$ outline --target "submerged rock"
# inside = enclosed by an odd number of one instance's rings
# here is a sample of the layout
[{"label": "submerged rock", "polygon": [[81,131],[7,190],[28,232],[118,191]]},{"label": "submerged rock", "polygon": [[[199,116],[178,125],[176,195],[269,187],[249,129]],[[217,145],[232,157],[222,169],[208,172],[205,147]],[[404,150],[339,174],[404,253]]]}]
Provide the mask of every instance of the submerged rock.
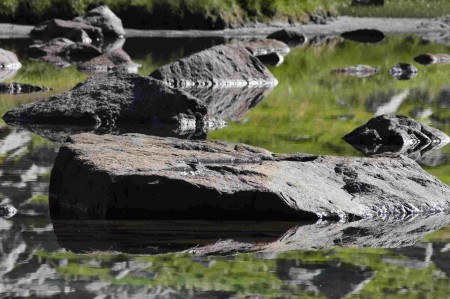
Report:
[{"label": "submerged rock", "polygon": [[443,64],[450,64],[450,55],[444,54],[422,54],[415,57],[414,60],[419,63],[423,65]]},{"label": "submerged rock", "polygon": [[90,43],[94,41],[98,41],[103,39],[102,29],[90,25],[78,22],[62,20],[60,19],[52,19],[43,22],[35,26],[30,33],[33,38],[47,41],[56,38],[66,38],[75,42],[86,43]]},{"label": "submerged rock", "polygon": [[246,48],[252,55],[257,57],[274,53],[277,53],[284,56],[290,52],[290,47],[283,42],[273,39],[257,39],[259,40],[254,40],[246,42],[240,43],[240,45]]},{"label": "submerged rock", "polygon": [[275,86],[278,82],[264,65],[255,57],[248,52],[244,47],[237,45],[229,45],[231,46],[220,45],[197,53],[164,66],[150,74],[150,77],[163,81],[166,85],[177,87],[189,87],[193,86],[206,87],[214,86],[219,87],[232,86],[236,87],[253,86]]},{"label": "submerged rock", "polygon": [[365,43],[378,43],[384,40],[386,38],[385,37],[384,33],[378,30],[372,29],[362,29],[358,30],[342,33],[341,36],[346,39],[358,42]]},{"label": "submerged rock", "polygon": [[389,74],[391,75],[398,80],[408,80],[413,78],[417,76],[418,71],[416,67],[407,63],[398,63],[393,67],[389,70]]},{"label": "submerged rock", "polygon": [[51,90],[50,88],[46,87],[38,86],[14,82],[12,83],[0,83],[0,95],[1,93],[14,94],[21,94],[28,93],[43,92]]},{"label": "submerged rock", "polygon": [[369,156],[386,153],[391,153],[402,154],[417,160],[425,153],[431,150],[440,148],[450,142],[450,137],[439,130],[417,122],[405,116],[393,115],[382,115],[368,121],[365,125],[359,127],[347,135],[342,138],[365,155]]},{"label": "submerged rock", "polygon": [[281,41],[285,43],[290,47],[299,47],[304,45],[307,41],[307,37],[302,33],[298,31],[290,29],[283,29],[278,31],[276,31],[266,37],[269,39],[273,39]]},{"label": "submerged rock", "polygon": [[379,73],[380,69],[365,65],[358,65],[354,66],[332,70],[332,72],[351,76],[362,77],[368,77]]},{"label": "submerged rock", "polygon": [[122,49],[117,49],[109,52],[100,56],[94,58],[81,64],[77,68],[78,70],[86,72],[113,72],[113,71],[129,73],[137,73],[139,68],[141,65],[133,62],[128,54]]},{"label": "submerged rock", "polygon": [[6,113],[2,118],[9,123],[60,124],[107,126],[113,126],[117,124],[149,124],[161,122],[174,122],[183,127],[189,126],[195,128],[197,123],[205,121],[202,117],[207,114],[207,108],[195,98],[181,91],[173,89],[154,79],[131,74],[121,75],[112,74],[110,75],[92,77],[74,87],[71,91],[51,97],[47,99],[18,107]]},{"label": "submerged rock", "polygon": [[123,27],[121,19],[116,16],[107,5],[102,5],[87,12],[84,16],[75,18],[74,21],[84,23],[93,26],[101,28],[103,34],[106,36],[125,37],[125,31]]},{"label": "submerged rock", "polygon": [[10,218],[14,216],[17,213],[17,209],[11,205],[0,205],[0,217],[3,218]]},{"label": "submerged rock", "polygon": [[0,70],[8,69],[9,70],[16,70],[21,68],[22,66],[17,57],[13,52],[5,50],[0,48]]},{"label": "submerged rock", "polygon": [[240,144],[232,148],[222,142],[210,140],[197,141],[129,134],[118,136],[85,134],[73,135],[61,148],[52,171],[50,185],[50,211],[61,218],[92,219],[138,218],[153,219],[274,220],[289,220],[327,218],[375,217],[379,216],[435,213],[450,209],[450,187],[423,170],[412,160],[403,156],[393,157],[359,158],[324,156],[313,156],[306,154],[274,154],[263,149]]}]

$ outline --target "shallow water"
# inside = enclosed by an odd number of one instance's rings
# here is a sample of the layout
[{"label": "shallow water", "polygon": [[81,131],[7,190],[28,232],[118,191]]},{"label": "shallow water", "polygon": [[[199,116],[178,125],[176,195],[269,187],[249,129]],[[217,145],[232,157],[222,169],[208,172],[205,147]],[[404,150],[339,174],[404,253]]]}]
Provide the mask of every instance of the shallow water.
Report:
[{"label": "shallow water", "polygon": [[[225,222],[133,221],[120,222],[58,221],[50,218],[48,211],[48,188],[50,172],[60,145],[35,134],[5,125],[0,120],[0,203],[12,203],[20,211],[15,217],[0,221],[0,294],[7,297],[54,296],[83,298],[96,297],[243,298],[252,294],[272,298],[448,298],[450,285],[450,216],[396,220],[393,226],[382,227],[391,220],[386,219],[377,224],[364,221],[355,223]],[[395,35],[378,44],[368,45],[335,38],[301,48],[292,49],[282,66],[270,68],[280,84],[250,112],[224,129],[210,133],[208,138],[225,140],[231,143],[242,142],[280,152],[300,152],[352,156],[361,156],[359,152],[341,140],[343,136],[375,115],[388,112],[406,115],[450,133],[449,65],[419,66],[419,76],[407,81],[397,81],[388,74],[388,69],[398,62],[412,62],[412,58],[423,53],[449,53],[450,46],[430,43],[415,35]],[[0,40],[0,47],[15,50],[25,66],[10,81],[54,87],[51,93],[24,95],[0,95],[0,115],[20,104],[40,99],[69,89],[86,77],[73,66],[62,69],[27,58],[31,40]],[[230,41],[222,39],[156,39],[127,39],[123,47],[135,61],[142,64],[141,74],[146,75],[159,66],[210,46]],[[261,244],[272,250],[223,257],[178,253],[192,247],[196,248],[231,239],[239,243],[232,252],[246,251],[246,244]],[[450,146],[428,154],[421,162],[425,169],[450,184]],[[381,72],[371,77],[359,78],[332,74],[330,70],[357,64],[365,64],[381,68]],[[287,245],[288,251],[279,250],[281,244]],[[379,227],[376,233],[366,227]]]}]

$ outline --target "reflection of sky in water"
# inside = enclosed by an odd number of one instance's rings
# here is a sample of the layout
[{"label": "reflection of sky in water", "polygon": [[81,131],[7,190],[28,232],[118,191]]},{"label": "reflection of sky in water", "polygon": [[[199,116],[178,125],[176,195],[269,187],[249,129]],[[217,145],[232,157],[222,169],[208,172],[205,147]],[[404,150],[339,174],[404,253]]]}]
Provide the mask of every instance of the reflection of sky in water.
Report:
[{"label": "reflection of sky in water", "polygon": [[[33,134],[5,126],[0,127],[0,202],[13,204],[21,211],[15,218],[0,221],[0,292],[15,296],[63,294],[85,296],[117,294],[121,296],[171,296],[223,298],[260,294],[269,297],[293,297],[302,295],[314,297],[340,298],[353,294],[364,297],[383,295],[394,298],[401,295],[428,296],[444,299],[450,291],[450,266],[449,226],[427,235],[438,227],[418,226],[412,242],[395,242],[395,237],[388,237],[390,249],[372,248],[377,245],[368,241],[378,240],[364,229],[346,228],[344,224],[325,225],[319,232],[314,225],[307,230],[289,230],[299,224],[247,224],[248,229],[228,229],[220,225],[204,234],[192,234],[184,224],[183,238],[177,236],[177,225],[158,234],[160,244],[155,245],[149,225],[136,223],[79,225],[81,234],[69,230],[77,225],[54,227],[60,230],[58,240],[48,215],[47,201],[49,174],[59,146]],[[448,65],[418,66],[419,74],[410,81],[396,81],[388,74],[388,70],[399,61],[413,63],[412,58],[423,53],[448,53],[449,46],[422,43],[419,37],[389,36],[385,42],[373,46],[333,40],[324,44],[291,50],[284,64],[271,70],[281,83],[250,112],[223,130],[212,132],[210,138],[247,143],[279,152],[305,152],[317,154],[361,155],[340,138],[375,115],[389,112],[407,115],[450,134]],[[311,235],[314,230],[311,246],[291,247],[294,251],[273,254],[267,253],[247,254],[230,257],[198,257],[186,255],[133,256],[103,253],[99,254],[79,255],[63,249],[60,242],[73,249],[74,244],[84,250],[121,250],[135,253],[161,250],[167,239],[173,238],[174,248],[184,249],[193,244],[232,239],[244,242],[257,241],[277,246],[277,241],[295,237],[305,243]],[[128,39],[123,47],[136,62],[143,64],[140,74],[147,75],[158,66],[174,59],[223,42],[219,39]],[[12,80],[57,88],[56,93],[70,88],[85,77],[73,67],[64,70],[26,59],[29,40],[1,40],[1,47],[16,50],[24,65]],[[450,184],[450,150],[448,146],[420,160],[426,169]],[[381,73],[365,78],[337,76],[330,70],[359,64],[365,64],[380,68]],[[49,94],[16,95],[0,95],[0,114],[17,105],[44,97]],[[368,248],[351,247],[354,242],[365,239]]]}]

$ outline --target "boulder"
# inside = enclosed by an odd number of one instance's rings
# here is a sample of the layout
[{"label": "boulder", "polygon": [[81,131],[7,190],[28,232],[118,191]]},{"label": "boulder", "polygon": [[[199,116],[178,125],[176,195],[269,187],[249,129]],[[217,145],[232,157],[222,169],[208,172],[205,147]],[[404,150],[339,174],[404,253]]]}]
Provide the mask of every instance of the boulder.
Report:
[{"label": "boulder", "polygon": [[207,108],[195,98],[181,91],[173,89],[154,79],[131,74],[109,75],[92,77],[74,87],[71,91],[13,109],[4,115],[3,119],[9,123],[60,124],[104,126],[112,126],[122,124],[149,124],[163,122],[174,122],[183,127],[195,127],[197,123],[204,121],[203,117],[207,112]]},{"label": "boulder", "polygon": [[277,53],[283,56],[287,55],[290,51],[289,46],[282,42],[274,39],[259,39],[246,42],[242,42],[238,44],[246,48],[252,55],[257,57],[259,56],[266,55],[274,53]]},{"label": "boulder", "polygon": [[5,50],[0,48],[0,70],[17,70],[21,68],[22,66],[17,57],[13,52]]},{"label": "boulder", "polygon": [[298,31],[290,29],[284,29],[274,32],[267,36],[268,39],[273,39],[281,41],[285,43],[290,47],[296,47],[303,46],[307,41],[308,40],[306,36],[302,33]]},{"label": "boulder", "polygon": [[86,43],[96,42],[102,40],[103,38],[102,30],[100,28],[79,22],[69,21],[58,19],[52,19],[43,22],[35,26],[30,33],[34,39],[39,39],[47,41],[52,39],[61,37],[66,38],[75,42]]},{"label": "boulder", "polygon": [[384,40],[386,38],[385,37],[384,33],[378,30],[372,29],[360,29],[355,31],[345,32],[340,35],[345,39],[363,43],[378,43]]},{"label": "boulder", "polygon": [[401,219],[365,219],[357,221],[344,223],[340,222],[320,221],[316,223],[271,222],[267,221],[210,221],[164,220],[130,221],[96,221],[76,219],[72,220],[60,219],[54,214],[50,214],[54,230],[59,244],[67,250],[78,253],[118,252],[132,254],[161,254],[171,252],[188,252],[197,256],[208,255],[233,255],[237,253],[255,252],[271,254],[299,250],[333,249],[337,246],[347,247],[398,248],[414,245],[427,235],[440,229],[450,224],[450,215],[438,214],[425,217],[418,216]]},{"label": "boulder", "polygon": [[0,217],[3,218],[10,218],[14,216],[17,213],[17,209],[11,205],[0,205]]},{"label": "boulder", "polygon": [[164,66],[150,74],[150,77],[163,81],[166,85],[177,87],[190,87],[194,86],[205,87],[213,86],[217,87],[232,86],[236,87],[253,86],[275,86],[278,82],[264,65],[255,57],[249,53],[246,48],[239,45],[219,45],[197,53]]},{"label": "boulder", "polygon": [[21,94],[28,93],[43,92],[51,90],[50,88],[46,87],[38,86],[27,84],[13,82],[11,83],[0,83],[0,94],[4,93],[9,94]]},{"label": "boulder", "polygon": [[398,80],[408,80],[413,78],[417,76],[418,71],[416,67],[410,64],[406,63],[398,63],[393,67],[389,70],[389,74],[391,75]]},{"label": "boulder", "polygon": [[422,54],[415,57],[414,60],[419,63],[423,65],[443,64],[450,64],[450,55],[444,54]]},{"label": "boulder", "polygon": [[92,26],[101,28],[103,35],[108,36],[121,37],[125,37],[125,31],[123,27],[121,19],[116,16],[107,5],[102,5],[87,12],[84,16],[75,18],[74,21],[84,23]]},{"label": "boulder", "polygon": [[102,54],[99,49],[91,44],[77,43],[65,38],[56,38],[44,44],[36,44],[30,46],[30,56],[52,64],[58,67],[66,67],[74,63],[89,60]]},{"label": "boulder", "polygon": [[385,4],[385,0],[352,0],[352,1],[351,5],[356,6],[360,5],[361,6],[384,6]]},{"label": "boulder", "polygon": [[380,69],[365,65],[355,65],[357,66],[352,66],[344,68],[332,70],[332,72],[340,74],[358,77],[368,77],[379,73]]},{"label": "boulder", "polygon": [[366,218],[393,215],[400,217],[411,214],[426,214],[450,210],[450,187],[423,170],[415,161],[403,156],[366,158],[319,156],[298,153],[290,154],[274,154],[266,150],[239,143],[233,148],[222,142],[210,140],[198,141],[130,134],[115,136],[84,133],[72,136],[60,149],[51,174],[49,194],[51,212],[60,218],[83,219],[200,219],[223,220],[289,220],[331,218]]},{"label": "boulder", "polygon": [[139,68],[141,65],[133,62],[128,54],[122,49],[117,49],[109,52],[100,56],[94,58],[81,64],[77,67],[79,71],[90,72],[96,72],[94,73],[103,72],[109,72],[114,71],[130,73],[137,73]]},{"label": "boulder", "polygon": [[417,160],[425,153],[431,150],[440,148],[450,142],[450,137],[439,130],[417,122],[407,117],[398,115],[382,115],[368,121],[365,125],[359,127],[347,135],[342,138],[365,155],[370,156],[386,153],[393,153],[405,155]]}]

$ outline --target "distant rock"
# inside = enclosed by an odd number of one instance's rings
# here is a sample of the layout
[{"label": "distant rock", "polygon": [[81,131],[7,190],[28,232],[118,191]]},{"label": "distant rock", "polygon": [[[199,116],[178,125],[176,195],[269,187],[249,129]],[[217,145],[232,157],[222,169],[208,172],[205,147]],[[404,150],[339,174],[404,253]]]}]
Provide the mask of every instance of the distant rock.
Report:
[{"label": "distant rock", "polygon": [[162,81],[167,85],[175,87],[190,87],[194,86],[205,87],[219,87],[232,86],[236,87],[253,86],[275,86],[278,82],[264,65],[255,57],[249,53],[245,47],[234,45],[227,46],[221,45],[194,54],[176,61],[172,63],[161,67],[149,76]]},{"label": "distant rock", "polygon": [[83,16],[74,18],[74,21],[84,23],[92,26],[101,28],[103,35],[108,36],[121,37],[125,37],[125,31],[123,27],[121,19],[116,16],[107,5],[103,5],[89,11]]},{"label": "distant rock", "polygon": [[450,64],[450,55],[444,54],[422,54],[415,57],[414,60],[419,63],[423,65],[443,64]]},{"label": "distant rock", "polygon": [[4,93],[9,94],[21,94],[28,93],[43,92],[51,90],[50,88],[46,87],[32,85],[28,84],[14,82],[12,83],[0,83],[0,94]]},{"label": "distant rock", "polygon": [[378,30],[372,29],[362,29],[358,30],[342,33],[341,36],[346,39],[358,42],[365,43],[378,43],[384,40],[386,38],[385,37],[384,33]]},{"label": "distant rock", "polygon": [[281,65],[284,61],[284,57],[278,53],[269,53],[271,54],[267,54],[258,56],[256,57],[264,64],[270,66],[277,66]]},{"label": "distant rock", "polygon": [[130,73],[137,73],[139,68],[141,65],[133,62],[128,54],[122,49],[116,49],[109,52],[100,56],[94,58],[81,64],[77,67],[79,71],[90,72],[112,72],[114,71]]},{"label": "distant rock", "polygon": [[417,76],[418,71],[416,67],[410,64],[406,63],[398,63],[393,67],[389,70],[389,74],[391,75],[398,80],[408,80],[413,78]]},{"label": "distant rock", "polygon": [[98,27],[96,27],[83,23],[58,19],[53,19],[42,22],[34,27],[30,34],[32,38],[47,41],[57,38],[61,37],[66,38],[75,42],[86,43],[88,44],[94,42],[102,40],[103,38],[102,30]]},{"label": "distant rock", "polygon": [[290,47],[283,42],[273,39],[260,39],[252,41],[244,42],[239,44],[247,49],[252,55],[257,57],[259,56],[277,53],[283,56],[287,55],[290,51]]},{"label": "distant rock", "polygon": [[440,148],[450,142],[450,137],[441,131],[419,123],[405,116],[391,115],[382,115],[368,121],[365,125],[359,127],[347,135],[343,137],[344,140],[363,153],[368,156],[389,153],[402,154],[416,160],[420,158],[425,153],[431,150]]},{"label": "distant rock", "polygon": [[103,126],[109,127],[118,124],[149,124],[161,122],[170,122],[177,123],[183,127],[191,127],[195,128],[198,123],[204,121],[203,116],[207,114],[207,108],[195,98],[185,93],[169,87],[154,79],[131,74],[109,75],[92,77],[74,87],[71,91],[51,97],[47,99],[18,107],[6,113],[2,118],[9,123],[60,124]]},{"label": "distant rock", "polygon": [[0,217],[3,218],[10,218],[14,216],[17,213],[17,209],[11,205],[0,205]]},{"label": "distant rock", "polygon": [[385,4],[385,0],[352,0],[352,1],[351,5],[356,6],[360,5],[361,6],[384,6]]},{"label": "distant rock", "polygon": [[266,37],[269,39],[273,39],[281,41],[285,43],[290,47],[299,47],[305,45],[308,39],[307,38],[304,34],[298,31],[290,29],[283,29],[278,31],[276,31]]},{"label": "distant rock", "polygon": [[5,50],[0,48],[0,70],[16,70],[21,68],[22,66],[17,57],[13,52]]},{"label": "distant rock", "polygon": [[380,69],[365,65],[358,65],[354,66],[332,70],[332,72],[340,74],[358,77],[368,77],[379,73]]},{"label": "distant rock", "polygon": [[367,158],[316,156],[298,153],[288,154],[274,154],[266,150],[239,143],[233,148],[220,141],[196,141],[131,134],[117,136],[86,134],[73,135],[61,148],[52,171],[50,183],[50,211],[61,219],[188,219],[237,220],[290,220],[328,218],[384,217],[388,215],[399,217],[411,214],[428,214],[450,209],[450,187],[423,170],[417,163],[404,156]]}]

